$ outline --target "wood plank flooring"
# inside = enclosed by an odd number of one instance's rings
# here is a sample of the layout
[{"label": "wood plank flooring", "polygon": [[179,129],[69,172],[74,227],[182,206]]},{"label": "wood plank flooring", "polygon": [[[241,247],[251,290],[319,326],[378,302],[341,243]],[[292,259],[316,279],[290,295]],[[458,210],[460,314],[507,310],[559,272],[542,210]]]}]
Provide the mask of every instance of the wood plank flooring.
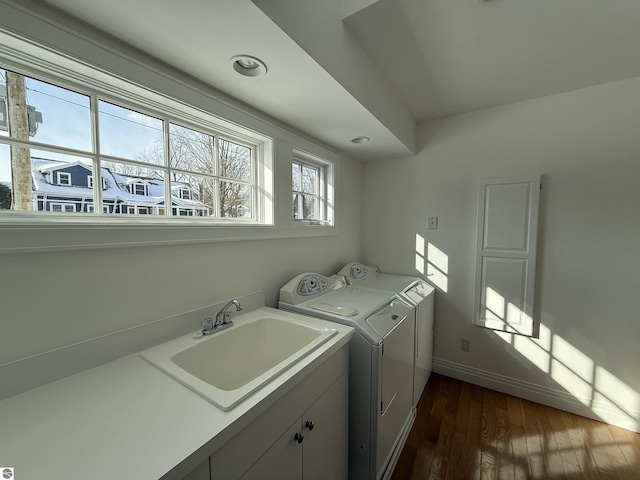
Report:
[{"label": "wood plank flooring", "polygon": [[601,480],[640,480],[640,435],[630,431],[433,373],[418,406],[417,417],[395,469],[391,480],[434,480],[438,479],[459,480]]}]

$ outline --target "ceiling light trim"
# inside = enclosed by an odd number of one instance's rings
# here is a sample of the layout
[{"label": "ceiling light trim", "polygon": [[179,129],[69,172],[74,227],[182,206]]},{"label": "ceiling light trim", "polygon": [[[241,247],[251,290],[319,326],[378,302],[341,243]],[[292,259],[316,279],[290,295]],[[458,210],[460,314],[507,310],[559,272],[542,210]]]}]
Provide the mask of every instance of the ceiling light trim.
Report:
[{"label": "ceiling light trim", "polygon": [[250,77],[254,77],[266,75],[267,71],[267,66],[262,60],[250,55],[237,55],[230,58],[229,61],[233,69],[238,73],[244,76]]}]

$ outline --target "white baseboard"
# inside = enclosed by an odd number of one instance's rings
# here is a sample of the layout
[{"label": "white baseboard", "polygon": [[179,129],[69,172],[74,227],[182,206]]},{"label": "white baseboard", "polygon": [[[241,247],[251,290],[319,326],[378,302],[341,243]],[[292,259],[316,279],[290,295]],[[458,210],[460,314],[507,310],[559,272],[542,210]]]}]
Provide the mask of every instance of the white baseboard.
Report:
[{"label": "white baseboard", "polygon": [[621,427],[636,432],[640,432],[640,410],[624,411],[612,402],[587,399],[580,399],[566,391],[536,384],[458,363],[439,358],[433,358],[433,371],[443,375],[545,405],[575,414]]}]

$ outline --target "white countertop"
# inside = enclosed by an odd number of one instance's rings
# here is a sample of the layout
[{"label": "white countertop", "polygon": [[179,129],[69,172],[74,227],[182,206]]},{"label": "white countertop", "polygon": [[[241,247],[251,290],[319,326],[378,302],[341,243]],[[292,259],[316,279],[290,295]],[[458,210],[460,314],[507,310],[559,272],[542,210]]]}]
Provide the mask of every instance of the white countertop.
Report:
[{"label": "white countertop", "polygon": [[[231,411],[224,412],[134,354],[0,401],[0,467],[15,467],[15,480],[100,479],[156,480],[160,478],[180,478],[261,413],[329,357],[348,342],[353,332],[349,327],[304,316],[305,321],[318,322],[340,330],[329,341],[287,370]],[[268,308],[272,312],[295,319],[296,314]],[[171,470],[189,457],[188,462],[178,469]]]}]

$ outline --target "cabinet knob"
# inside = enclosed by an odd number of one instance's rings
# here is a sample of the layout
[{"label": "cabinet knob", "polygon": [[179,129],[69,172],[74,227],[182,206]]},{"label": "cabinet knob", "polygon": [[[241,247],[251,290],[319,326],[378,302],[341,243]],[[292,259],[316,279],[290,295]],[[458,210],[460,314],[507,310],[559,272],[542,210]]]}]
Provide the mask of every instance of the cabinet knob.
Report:
[{"label": "cabinet knob", "polygon": [[297,443],[301,444],[302,443],[304,438],[303,434],[296,432],[294,439]]},{"label": "cabinet knob", "polygon": [[314,426],[315,426],[313,421],[307,420],[305,426],[308,430],[313,430]]}]

